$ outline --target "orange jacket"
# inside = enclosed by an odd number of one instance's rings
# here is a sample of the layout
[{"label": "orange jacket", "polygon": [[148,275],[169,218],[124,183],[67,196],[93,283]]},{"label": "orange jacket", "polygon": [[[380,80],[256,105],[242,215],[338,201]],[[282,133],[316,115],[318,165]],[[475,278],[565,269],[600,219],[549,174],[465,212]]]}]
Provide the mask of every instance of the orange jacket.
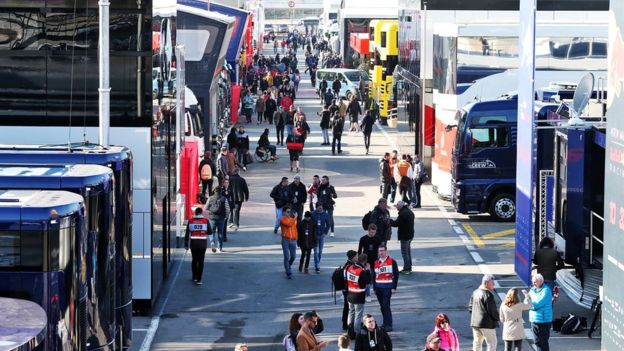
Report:
[{"label": "orange jacket", "polygon": [[410,163],[405,160],[401,160],[398,164],[397,166],[399,173],[402,177],[404,177],[408,176],[408,171],[410,167]]},{"label": "orange jacket", "polygon": [[282,234],[282,238],[289,240],[298,240],[297,226],[297,222],[296,218],[292,217],[283,216],[280,220],[281,230]]}]

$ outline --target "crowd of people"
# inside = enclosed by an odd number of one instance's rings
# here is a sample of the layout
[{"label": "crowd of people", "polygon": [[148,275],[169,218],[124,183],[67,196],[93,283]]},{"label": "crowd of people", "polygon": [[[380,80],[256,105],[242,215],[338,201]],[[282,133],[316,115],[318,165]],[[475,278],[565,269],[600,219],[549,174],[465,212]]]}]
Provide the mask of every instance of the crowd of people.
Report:
[{"label": "crowd of people", "polygon": [[[275,209],[274,235],[280,235],[286,279],[293,280],[293,268],[299,247],[298,273],[310,274],[310,260],[315,273],[320,274],[326,237],[335,237],[334,211],[338,192],[327,175],[314,175],[309,186],[301,180],[299,159],[311,130],[304,112],[294,103],[302,76],[298,69],[297,50],[304,46],[306,71],[313,75],[319,61],[318,52],[323,46],[314,36],[291,35],[281,41],[274,39],[274,57],[254,56],[242,69],[243,84],[240,110],[247,123],[252,123],[254,112],[257,124],[267,123],[275,125],[276,143],[271,145],[269,128],[265,128],[258,141],[258,147],[269,151],[272,159],[277,159],[277,146],[287,146],[291,172],[296,172],[291,183],[288,177],[282,177],[269,194]],[[394,330],[391,301],[399,292],[399,276],[412,274],[411,244],[414,238],[414,208],[421,208],[420,186],[428,180],[424,165],[419,155],[401,154],[394,150],[385,154],[379,162],[380,196],[376,204],[361,220],[364,233],[346,254],[347,262],[332,273],[332,286],[343,295],[342,318],[342,333],[337,340],[338,350],[371,351],[389,351],[393,348],[391,334]],[[250,161],[250,141],[243,124],[232,128],[215,161],[208,150],[198,167],[202,188],[193,217],[188,223],[184,246],[192,252],[192,280],[201,286],[205,252],[209,247],[213,253],[223,252],[228,230],[238,231],[242,204],[249,200],[249,187],[240,173],[246,171]],[[494,277],[487,275],[483,277],[481,286],[472,293],[468,305],[473,336],[472,350],[482,350],[484,340],[488,351],[497,350],[496,330],[501,322],[505,350],[521,350],[524,338],[523,311],[528,311],[538,351],[547,351],[552,312],[554,272],[562,266],[562,262],[554,262],[553,245],[546,240],[541,244],[535,258],[539,268],[530,291],[509,290],[501,306],[497,307],[494,298]],[[322,80],[319,91],[322,106],[319,114],[324,147],[331,145],[332,155],[342,154],[341,141],[348,115],[348,133],[363,134],[366,154],[369,154],[370,138],[375,119],[369,110],[363,110],[357,96],[352,96],[347,102],[340,94],[340,81],[329,82]],[[316,311],[292,314],[283,343],[286,351],[324,350],[330,343],[316,337],[324,331],[323,321]],[[440,313],[434,319],[431,333],[423,337],[424,350],[460,351],[459,337],[446,314]],[[402,266],[388,252],[388,242],[392,240],[393,228],[400,243]],[[373,292],[379,306],[380,325],[366,305],[372,302]],[[326,68],[340,66],[340,57],[326,54],[323,64]],[[246,344],[238,344],[236,350],[249,350]],[[389,213],[392,206],[398,211],[395,218]]]}]

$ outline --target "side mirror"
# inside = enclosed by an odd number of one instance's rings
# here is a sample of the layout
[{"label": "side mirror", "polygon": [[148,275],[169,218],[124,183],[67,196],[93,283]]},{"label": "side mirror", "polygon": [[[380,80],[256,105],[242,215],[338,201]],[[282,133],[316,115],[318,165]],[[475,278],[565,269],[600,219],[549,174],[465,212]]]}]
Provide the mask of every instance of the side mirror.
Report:
[{"label": "side mirror", "polygon": [[470,153],[472,148],[472,135],[471,131],[467,130],[465,136],[464,135],[463,150],[463,154],[466,155]]}]

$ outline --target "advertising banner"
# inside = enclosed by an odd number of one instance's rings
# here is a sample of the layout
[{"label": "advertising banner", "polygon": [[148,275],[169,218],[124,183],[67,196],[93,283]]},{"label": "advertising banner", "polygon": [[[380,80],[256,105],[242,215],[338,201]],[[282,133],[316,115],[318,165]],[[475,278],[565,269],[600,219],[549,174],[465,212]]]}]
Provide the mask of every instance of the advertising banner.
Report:
[{"label": "advertising banner", "polygon": [[518,93],[517,164],[516,185],[516,220],[515,253],[514,267],[517,274],[527,285],[531,285],[531,266],[533,227],[533,188],[535,169],[534,124],[534,86],[535,64],[535,32],[536,0],[520,0],[520,22],[519,45]]},{"label": "advertising banner", "polygon": [[624,112],[624,42],[622,38],[622,28],[624,24],[624,3],[620,0],[612,0],[610,6],[610,16],[608,52],[608,86],[609,98],[607,110],[606,153],[605,161],[604,236],[604,253],[602,323],[602,351],[624,350],[624,283],[624,224],[624,177],[624,121],[621,117]]}]

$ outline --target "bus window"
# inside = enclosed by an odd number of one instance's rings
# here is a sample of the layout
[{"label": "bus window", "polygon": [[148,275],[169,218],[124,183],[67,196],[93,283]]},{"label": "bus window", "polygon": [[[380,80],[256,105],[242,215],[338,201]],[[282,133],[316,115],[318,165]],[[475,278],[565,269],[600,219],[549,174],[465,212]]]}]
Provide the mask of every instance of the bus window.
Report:
[{"label": "bus window", "polygon": [[44,255],[43,248],[43,237],[41,231],[18,231],[2,230],[0,233],[0,270],[32,270],[39,271],[43,269],[43,259]]}]

